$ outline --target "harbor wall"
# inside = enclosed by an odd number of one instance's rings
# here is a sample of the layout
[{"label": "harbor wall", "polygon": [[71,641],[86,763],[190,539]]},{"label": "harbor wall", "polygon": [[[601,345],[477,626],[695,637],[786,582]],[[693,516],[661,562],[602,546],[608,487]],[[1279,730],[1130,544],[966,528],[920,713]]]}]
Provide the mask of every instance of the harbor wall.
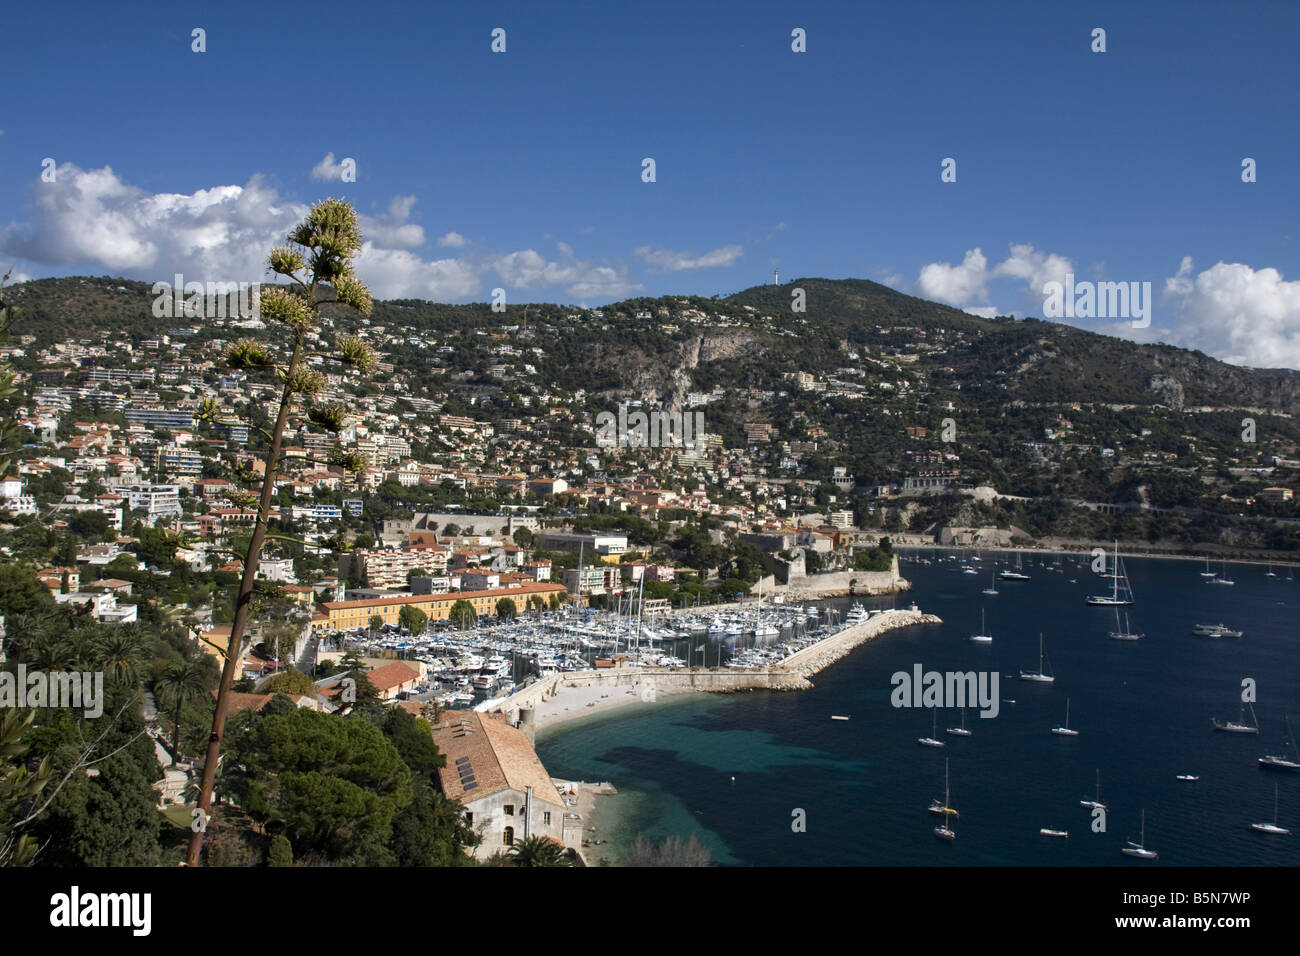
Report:
[{"label": "harbor wall", "polygon": [[848,654],[859,645],[887,631],[919,624],[942,623],[937,616],[914,610],[893,610],[883,612],[860,624],[846,628],[770,667],[760,668],[721,667],[703,668],[624,667],[578,671],[546,676],[491,706],[491,712],[503,713],[512,724],[518,722],[521,709],[535,708],[544,700],[558,696],[564,688],[593,686],[633,689],[649,702],[659,693],[694,691],[716,693],[732,693],[753,690],[794,691],[812,688],[811,677]]}]

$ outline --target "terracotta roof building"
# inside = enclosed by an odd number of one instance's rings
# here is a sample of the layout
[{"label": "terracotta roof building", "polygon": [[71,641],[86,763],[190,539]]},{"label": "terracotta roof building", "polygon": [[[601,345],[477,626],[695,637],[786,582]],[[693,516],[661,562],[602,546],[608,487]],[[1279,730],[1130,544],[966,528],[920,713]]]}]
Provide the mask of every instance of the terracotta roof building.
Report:
[{"label": "terracotta roof building", "polygon": [[563,844],[566,807],[556,787],[524,733],[509,724],[503,715],[463,711],[446,712],[433,730],[433,740],[446,759],[446,766],[438,771],[440,789],[448,798],[457,800],[465,807],[470,825],[485,837],[473,852],[476,857],[484,860],[526,836],[545,836]]}]

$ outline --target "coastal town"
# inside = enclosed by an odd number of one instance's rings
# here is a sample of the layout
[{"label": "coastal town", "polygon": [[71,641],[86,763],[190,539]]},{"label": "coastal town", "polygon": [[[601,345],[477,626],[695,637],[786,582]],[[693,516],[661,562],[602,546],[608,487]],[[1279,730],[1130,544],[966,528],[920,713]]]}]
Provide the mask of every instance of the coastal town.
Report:
[{"label": "coastal town", "polygon": [[[932,619],[918,610],[818,608],[826,597],[894,596],[906,590],[898,547],[1089,550],[1099,539],[1063,535],[1070,521],[1021,528],[1006,517],[1038,518],[1034,495],[1008,495],[992,487],[986,449],[950,440],[957,407],[917,359],[971,346],[967,333],[891,326],[877,348],[843,345],[845,366],[829,376],[791,371],[783,395],[872,402],[902,445],[893,467],[873,479],[856,475],[840,441],[805,410],[783,425],[718,414],[776,398],[751,387],[674,390],[667,404],[551,384],[537,368],[570,328],[656,327],[661,335],[736,336],[743,330],[781,331],[752,305],[725,312],[688,298],[580,311],[533,309],[435,333],[386,306],[384,319],[325,313],[307,340],[348,339],[375,359],[367,372],[315,354],[312,402],[292,402],[273,477],[252,607],[240,647],[229,646],[244,558],[262,512],[253,492],[267,478],[268,427],[282,409],[278,387],[232,366],[231,353],[268,328],[229,297],[195,295],[171,301],[162,321],[62,339],[16,324],[0,356],[13,368],[9,401],[20,440],[0,487],[0,546],[18,578],[45,595],[6,609],[4,649],[29,650],[23,623],[34,610],[79,615],[101,629],[170,635],[171,654],[202,671],[204,685],[234,656],[236,676],[228,713],[261,712],[280,694],[296,708],[339,715],[352,712],[359,678],[376,701],[423,721],[446,762],[435,774],[438,792],[464,806],[468,854],[485,861],[522,838],[545,834],[582,861],[594,791],[585,783],[549,779],[532,745],[537,726],[685,691],[788,690],[807,685],[829,645]],[[1206,520],[1206,501],[1170,506],[1150,500],[1163,475],[1187,471],[1223,488],[1212,516],[1225,530],[1216,558],[1287,560],[1295,554],[1268,545],[1294,533],[1297,450],[1284,429],[1232,460],[1187,446],[1161,453],[1155,426],[1096,441],[1098,425],[1124,409],[1039,406],[1053,424],[1024,446],[1021,467],[1059,476],[1087,461],[1148,476],[1137,501],[1094,501],[1054,493],[1041,499],[1100,533],[1131,531],[1125,546],[1176,555],[1181,542],[1147,531]],[[144,681],[146,728],[156,747],[158,807],[190,809],[201,769],[207,706],[157,677]],[[1142,413],[1195,420],[1243,413],[1287,423],[1284,413],[1181,405]],[[98,279],[53,280],[110,301],[139,299],[140,288]],[[6,294],[21,310],[39,283]]]}]

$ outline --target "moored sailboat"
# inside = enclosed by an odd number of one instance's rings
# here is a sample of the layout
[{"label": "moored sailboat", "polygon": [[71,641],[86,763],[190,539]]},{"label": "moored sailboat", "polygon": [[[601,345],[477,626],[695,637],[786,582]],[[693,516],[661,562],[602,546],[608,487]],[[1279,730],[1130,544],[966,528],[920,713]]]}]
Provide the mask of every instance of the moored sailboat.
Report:
[{"label": "moored sailboat", "polygon": [[1061,736],[1078,736],[1078,731],[1069,728],[1069,712],[1070,702],[1067,696],[1067,703],[1066,718],[1064,724],[1052,729],[1053,734]]},{"label": "moored sailboat", "polygon": [[1250,826],[1253,831],[1274,835],[1289,835],[1291,831],[1289,829],[1281,827],[1277,824],[1278,812],[1278,787],[1275,783],[1275,802],[1273,819],[1271,823],[1255,823]]},{"label": "moored sailboat", "polygon": [[1085,601],[1088,605],[1101,606],[1130,605],[1134,603],[1132,588],[1118,556],[1118,543],[1116,539],[1112,579],[1113,583],[1112,595],[1094,595],[1086,597]]},{"label": "moored sailboat", "polygon": [[1020,679],[1030,681],[1044,683],[1054,683],[1055,677],[1050,672],[1050,661],[1048,661],[1048,670],[1044,671],[1043,635],[1040,631],[1040,657],[1038,671],[1020,671]]},{"label": "moored sailboat", "polygon": [[1158,860],[1158,852],[1145,848],[1145,812],[1143,808],[1142,812],[1141,833],[1139,842],[1128,841],[1128,846],[1121,849],[1123,854],[1143,859]]}]

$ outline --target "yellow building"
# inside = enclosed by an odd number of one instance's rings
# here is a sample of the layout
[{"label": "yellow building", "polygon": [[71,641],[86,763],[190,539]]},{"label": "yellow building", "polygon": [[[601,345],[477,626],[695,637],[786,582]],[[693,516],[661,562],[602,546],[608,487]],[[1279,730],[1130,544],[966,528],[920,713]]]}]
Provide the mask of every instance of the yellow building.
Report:
[{"label": "yellow building", "polygon": [[480,617],[495,615],[497,602],[503,598],[510,598],[521,614],[526,611],[528,598],[536,594],[549,604],[552,594],[567,595],[566,588],[562,584],[538,583],[511,588],[348,601],[325,602],[320,606],[323,611],[312,619],[313,630],[354,630],[368,627],[372,616],[379,616],[385,624],[396,626],[401,608],[410,605],[425,613],[432,621],[447,620],[452,606],[459,600],[468,601]]}]

